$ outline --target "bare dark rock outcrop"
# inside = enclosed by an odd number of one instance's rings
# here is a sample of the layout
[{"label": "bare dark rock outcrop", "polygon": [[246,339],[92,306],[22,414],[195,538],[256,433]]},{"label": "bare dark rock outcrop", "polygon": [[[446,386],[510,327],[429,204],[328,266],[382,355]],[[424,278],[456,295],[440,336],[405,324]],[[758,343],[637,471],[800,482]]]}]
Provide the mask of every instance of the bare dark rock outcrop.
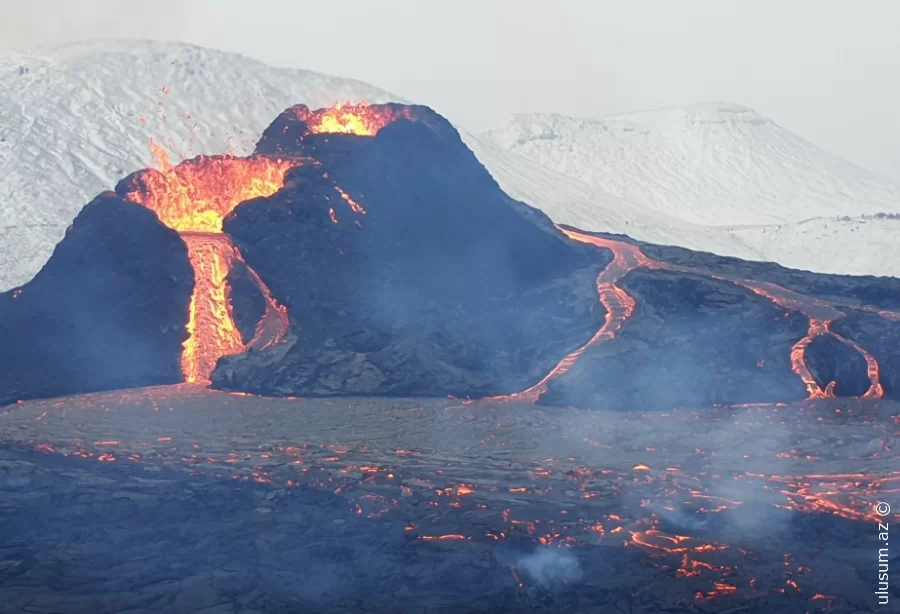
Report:
[{"label": "bare dark rock outcrop", "polygon": [[188,263],[185,245],[176,233],[162,225],[153,212],[105,192],[83,208],[45,266],[31,282],[0,296],[0,406],[21,399],[180,382],[180,348],[186,337],[187,306],[193,285],[193,273]]},{"label": "bare dark rock outcrop", "polygon": [[900,398],[900,321],[888,319],[878,314],[855,311],[843,318],[834,322],[833,327],[834,331],[866,348],[879,363],[881,383],[886,397],[895,399]]}]

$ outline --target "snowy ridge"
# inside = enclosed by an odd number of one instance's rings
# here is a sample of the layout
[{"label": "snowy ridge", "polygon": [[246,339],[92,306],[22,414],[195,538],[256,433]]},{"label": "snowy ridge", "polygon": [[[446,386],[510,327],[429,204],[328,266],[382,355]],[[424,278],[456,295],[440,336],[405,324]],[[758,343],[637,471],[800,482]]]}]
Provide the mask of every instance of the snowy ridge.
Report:
[{"label": "snowy ridge", "polygon": [[578,119],[555,115],[520,115],[509,118],[503,125],[481,135],[485,140],[552,169],[598,187],[612,195],[700,226],[717,226],[795,222],[816,217],[900,212],[900,189],[886,179],[858,167],[819,148],[746,107],[722,103],[710,103],[681,108],[613,116],[605,119]]},{"label": "snowy ridge", "polygon": [[[460,130],[463,139],[509,195],[543,210],[556,221],[586,229],[628,234],[638,239],[756,260],[771,260],[797,268],[834,273],[900,275],[900,249],[894,241],[900,222],[890,215],[900,211],[900,191],[890,183],[821,150],[744,107],[716,104],[585,121],[550,115],[515,116],[499,129],[477,137]],[[0,292],[25,282],[41,268],[81,207],[102,190],[110,189],[125,175],[152,164],[150,137],[182,157],[223,152],[248,153],[265,127],[285,108],[298,102],[316,108],[342,101],[405,102],[402,98],[363,83],[302,70],[276,68],[239,55],[178,43],[104,40],[0,57]]]},{"label": "snowy ridge", "polygon": [[900,214],[877,214],[871,215],[816,218],[796,223],[728,229],[729,234],[753,252],[764,255],[764,259],[774,261],[792,268],[847,274],[865,274],[900,277],[900,247],[897,242],[900,232]]}]

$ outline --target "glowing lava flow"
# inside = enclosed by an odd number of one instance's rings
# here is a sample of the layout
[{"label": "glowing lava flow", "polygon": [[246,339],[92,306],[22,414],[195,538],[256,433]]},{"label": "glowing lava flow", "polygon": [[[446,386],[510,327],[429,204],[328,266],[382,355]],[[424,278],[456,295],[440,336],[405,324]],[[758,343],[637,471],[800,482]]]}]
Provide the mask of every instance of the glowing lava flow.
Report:
[{"label": "glowing lava flow", "polygon": [[166,153],[158,144],[150,142],[159,171],[145,171],[141,177],[141,188],[126,195],[129,199],[155,211],[163,223],[177,231],[221,233],[223,219],[240,203],[255,198],[271,195],[283,186],[285,173],[301,161],[275,159],[262,156],[238,157],[229,155],[208,157],[199,156],[171,167]]},{"label": "glowing lava flow", "polygon": [[835,398],[834,388],[837,382],[831,381],[823,390],[819,385],[805,363],[805,350],[815,337],[827,333],[827,327],[830,321],[822,321],[810,317],[808,333],[793,346],[791,352],[791,359],[792,369],[802,380],[807,390],[810,399]]},{"label": "glowing lava flow", "polygon": [[181,365],[185,380],[190,383],[207,381],[219,357],[240,352],[244,349],[240,334],[235,325],[226,293],[226,277],[231,269],[234,258],[234,249],[227,235],[222,234],[182,232],[181,235],[188,249],[188,255],[195,274],[195,287],[191,297],[187,327],[189,335],[184,344]]},{"label": "glowing lava flow", "polygon": [[862,398],[873,398],[877,399],[883,397],[884,391],[880,379],[880,374],[878,362],[873,356],[856,342],[830,330],[830,321],[825,323],[826,331],[835,338],[845,344],[853,348],[863,356],[867,364],[867,375],[870,382],[870,386],[866,393],[862,394]]},{"label": "glowing lava flow", "polygon": [[406,108],[397,108],[381,105],[370,105],[365,102],[354,105],[340,105],[330,108],[313,111],[301,105],[293,108],[298,118],[306,124],[312,134],[353,134],[363,136],[373,136],[383,127],[401,117],[412,119],[411,111]]},{"label": "glowing lava flow", "polygon": [[611,250],[614,255],[613,261],[599,274],[596,283],[599,299],[607,311],[605,323],[589,341],[565,357],[536,384],[521,392],[487,399],[500,401],[517,400],[536,401],[547,389],[547,384],[551,379],[566,374],[590,346],[600,341],[614,338],[634,311],[635,300],[615,284],[636,267],[708,276],[744,287],[785,309],[802,313],[809,319],[809,332],[793,346],[791,352],[792,369],[805,384],[810,399],[833,398],[836,382],[832,381],[823,389],[817,382],[805,363],[805,350],[815,336],[830,335],[861,353],[866,361],[870,387],[861,398],[881,398],[883,391],[880,381],[878,362],[867,351],[856,343],[830,330],[830,321],[844,316],[843,312],[820,300],[810,298],[768,282],[755,283],[744,279],[718,275],[649,258],[634,244],[591,235],[557,226],[560,231],[572,240]]},{"label": "glowing lava flow", "polygon": [[589,341],[565,357],[546,375],[538,383],[523,391],[510,395],[495,397],[489,400],[523,400],[536,401],[547,389],[547,382],[569,371],[588,347],[600,341],[614,338],[626,320],[632,315],[635,305],[634,299],[615,284],[631,270],[640,267],[654,268],[654,264],[634,245],[574,232],[557,226],[565,235],[574,240],[610,249],[614,254],[614,259],[597,277],[596,286],[600,301],[606,310],[605,322]]},{"label": "glowing lava flow", "polygon": [[184,343],[181,364],[185,381],[189,383],[207,383],[219,357],[242,352],[248,347],[260,349],[276,344],[287,333],[288,321],[286,309],[275,302],[269,290],[255,272],[247,266],[251,278],[265,299],[265,312],[250,343],[245,347],[234,321],[228,296],[227,277],[235,259],[244,260],[222,229],[223,220],[238,204],[249,199],[271,195],[283,186],[285,172],[300,161],[273,159],[261,156],[242,158],[232,156],[198,157],[171,167],[166,152],[155,143],[150,143],[160,171],[148,170],[139,177],[138,186],[125,197],[155,211],[163,223],[180,233],[187,247],[189,260],[194,270],[195,282],[188,313],[188,338]]}]

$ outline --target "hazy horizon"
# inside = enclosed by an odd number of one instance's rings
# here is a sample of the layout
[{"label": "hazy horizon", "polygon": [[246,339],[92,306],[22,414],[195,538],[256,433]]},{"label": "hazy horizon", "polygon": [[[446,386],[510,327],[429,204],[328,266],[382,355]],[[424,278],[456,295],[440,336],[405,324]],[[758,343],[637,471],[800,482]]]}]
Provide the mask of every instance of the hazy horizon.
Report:
[{"label": "hazy horizon", "polygon": [[260,10],[247,10],[247,4],[231,0],[162,0],[149,5],[108,0],[33,0],[26,5],[6,6],[0,28],[0,50],[102,38],[149,39],[185,42],[244,54],[264,62],[360,80],[434,108],[467,130],[479,132],[516,113],[545,112],[586,118],[719,101],[748,106],[807,139],[855,163],[900,182],[900,118],[895,108],[900,96],[900,81],[889,76],[900,73],[900,39],[893,34],[900,7],[885,0],[856,5],[834,1],[798,0],[787,5],[766,0],[748,5],[707,0],[615,2],[515,2],[500,0],[490,4],[462,0],[447,6],[399,0],[387,5],[356,0],[342,2],[339,10],[325,3],[271,0]]}]

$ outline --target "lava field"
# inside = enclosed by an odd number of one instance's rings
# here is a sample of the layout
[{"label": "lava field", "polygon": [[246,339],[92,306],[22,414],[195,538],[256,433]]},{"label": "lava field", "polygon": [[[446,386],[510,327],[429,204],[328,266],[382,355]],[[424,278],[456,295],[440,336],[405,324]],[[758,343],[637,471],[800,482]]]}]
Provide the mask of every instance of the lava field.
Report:
[{"label": "lava field", "polygon": [[0,538],[0,603],[9,604],[3,612],[723,612],[862,612],[876,607],[878,530],[875,502],[895,500],[900,484],[896,460],[898,404],[890,401],[824,399],[786,406],[638,413],[543,408],[522,400],[506,403],[408,399],[280,399],[211,391],[193,384],[25,402],[0,413],[0,512],[8,529]]}]

